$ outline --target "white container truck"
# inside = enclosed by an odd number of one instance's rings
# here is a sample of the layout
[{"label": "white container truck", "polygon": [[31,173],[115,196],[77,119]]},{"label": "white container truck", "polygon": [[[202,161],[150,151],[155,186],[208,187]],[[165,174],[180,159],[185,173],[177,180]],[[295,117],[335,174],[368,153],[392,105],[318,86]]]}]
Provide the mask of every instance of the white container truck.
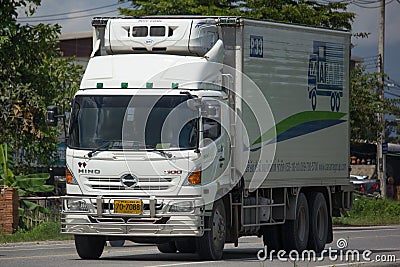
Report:
[{"label": "white container truck", "polygon": [[[241,236],[260,235],[268,249],[302,250],[309,249],[320,251],[332,240],[332,218],[351,207],[351,187],[349,181],[349,78],[350,34],[345,32],[232,17],[159,16],[127,18],[94,18],[92,22],[94,29],[93,51],[80,87],[73,100],[66,157],[67,173],[67,195],[63,197],[62,233],[74,234],[77,252],[82,259],[100,258],[106,240],[127,240],[157,244],[161,252],[196,252],[204,259],[221,259],[225,242],[237,244]],[[57,124],[58,110],[53,106],[48,108],[47,117],[49,125]]]}]

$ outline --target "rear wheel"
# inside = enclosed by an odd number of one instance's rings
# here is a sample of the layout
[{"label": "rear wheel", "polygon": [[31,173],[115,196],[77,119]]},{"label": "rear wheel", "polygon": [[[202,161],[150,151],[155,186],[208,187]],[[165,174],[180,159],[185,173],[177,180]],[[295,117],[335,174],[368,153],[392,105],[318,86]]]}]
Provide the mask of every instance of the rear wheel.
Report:
[{"label": "rear wheel", "polygon": [[177,252],[177,249],[174,241],[170,241],[170,242],[159,244],[157,244],[157,247],[160,252],[165,253],[173,253]]},{"label": "rear wheel", "polygon": [[222,258],[225,241],[226,235],[226,218],[225,209],[222,201],[220,200],[216,202],[215,201],[211,216],[205,219],[205,228],[211,229],[209,231],[205,231],[204,235],[197,239],[197,251],[199,255],[202,259],[216,260],[220,260]]},{"label": "rear wheel", "polygon": [[75,245],[78,255],[83,259],[98,259],[101,255],[103,251],[105,243],[105,238],[101,236],[76,235],[75,236]]},{"label": "rear wheel", "polygon": [[329,219],[326,201],[324,195],[321,193],[314,192],[309,195],[310,211],[309,210],[310,216],[310,235],[308,243],[308,248],[313,250],[317,252],[317,253],[321,252],[324,248],[328,238],[329,223]]},{"label": "rear wheel", "polygon": [[340,93],[336,93],[336,98],[335,103],[336,101],[335,108],[337,112],[338,112],[340,108]]},{"label": "rear wheel", "polygon": [[304,193],[300,193],[298,197],[296,208],[296,215],[295,220],[287,220],[283,227],[283,244],[286,251],[296,250],[300,252],[306,249],[308,241],[309,233],[309,213],[307,200]]}]

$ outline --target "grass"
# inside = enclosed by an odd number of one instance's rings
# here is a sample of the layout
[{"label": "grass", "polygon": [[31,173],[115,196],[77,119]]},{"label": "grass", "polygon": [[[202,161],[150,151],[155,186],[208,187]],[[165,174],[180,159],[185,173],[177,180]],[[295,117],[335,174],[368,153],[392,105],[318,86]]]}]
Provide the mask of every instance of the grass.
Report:
[{"label": "grass", "polygon": [[36,241],[59,240],[68,240],[73,238],[73,235],[60,234],[60,223],[50,222],[45,222],[32,229],[27,231],[25,230],[20,230],[10,235],[4,235],[0,233],[0,244],[3,243],[28,242],[31,241]]},{"label": "grass", "polygon": [[386,199],[369,198],[360,196],[356,196],[354,200],[352,209],[345,214],[347,215],[342,215],[341,217],[333,218],[333,224],[336,225],[359,225],[357,226],[377,225],[400,224],[400,202],[392,200]]}]

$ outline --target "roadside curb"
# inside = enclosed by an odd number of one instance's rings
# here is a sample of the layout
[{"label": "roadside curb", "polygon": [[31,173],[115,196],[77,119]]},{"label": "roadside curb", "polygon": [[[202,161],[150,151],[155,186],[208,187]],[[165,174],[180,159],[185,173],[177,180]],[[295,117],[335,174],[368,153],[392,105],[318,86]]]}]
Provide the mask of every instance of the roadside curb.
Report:
[{"label": "roadside curb", "polygon": [[36,241],[24,242],[6,243],[0,243],[0,247],[23,247],[37,245],[53,245],[70,244],[74,244],[74,240],[50,240],[46,241]]}]

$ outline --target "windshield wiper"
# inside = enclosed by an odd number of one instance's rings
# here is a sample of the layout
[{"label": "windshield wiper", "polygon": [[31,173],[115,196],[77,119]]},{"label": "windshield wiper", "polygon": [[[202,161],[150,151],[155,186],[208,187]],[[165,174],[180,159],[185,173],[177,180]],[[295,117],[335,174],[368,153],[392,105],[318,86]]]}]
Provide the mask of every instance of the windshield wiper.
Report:
[{"label": "windshield wiper", "polygon": [[153,152],[157,152],[163,156],[167,158],[171,158],[172,157],[172,153],[152,147],[151,150],[147,150]]},{"label": "windshield wiper", "polygon": [[90,159],[93,155],[95,153],[99,151],[104,151],[109,149],[110,147],[111,142],[109,141],[107,141],[103,143],[104,144],[94,149],[87,154],[87,155]]}]

